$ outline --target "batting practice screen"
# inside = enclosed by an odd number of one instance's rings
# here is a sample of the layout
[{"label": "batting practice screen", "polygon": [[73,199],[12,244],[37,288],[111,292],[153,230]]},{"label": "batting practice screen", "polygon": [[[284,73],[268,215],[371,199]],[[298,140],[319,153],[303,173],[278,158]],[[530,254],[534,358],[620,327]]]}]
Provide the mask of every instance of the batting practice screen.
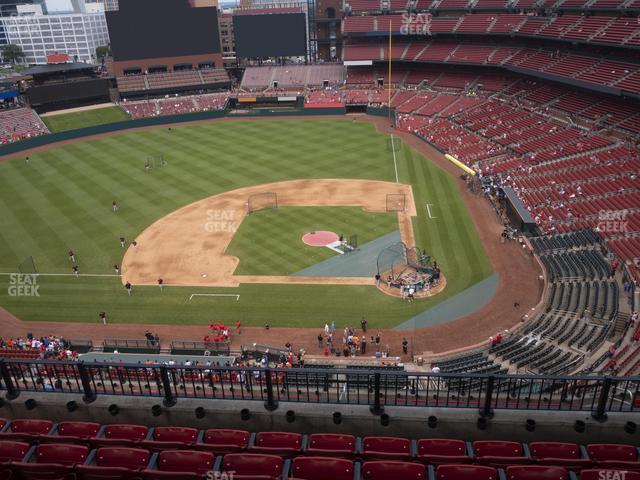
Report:
[{"label": "batting practice screen", "polygon": [[114,61],[136,60],[165,57],[177,57],[191,55],[202,55],[220,52],[217,11],[216,7],[191,7],[188,0],[119,0],[119,10],[106,12],[107,23]]},{"label": "batting practice screen", "polygon": [[267,57],[302,56],[307,55],[306,36],[306,15],[302,13],[272,13],[274,14],[238,15],[233,15],[233,23],[236,47],[236,56],[244,58]]}]

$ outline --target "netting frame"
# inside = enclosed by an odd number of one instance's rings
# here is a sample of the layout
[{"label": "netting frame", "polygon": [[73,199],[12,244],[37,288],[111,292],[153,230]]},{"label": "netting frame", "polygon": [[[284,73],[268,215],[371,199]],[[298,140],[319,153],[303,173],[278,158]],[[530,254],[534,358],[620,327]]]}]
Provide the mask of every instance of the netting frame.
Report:
[{"label": "netting frame", "polygon": [[387,193],[386,196],[386,201],[385,206],[386,212],[398,212],[402,213],[406,211],[407,195],[404,193]]},{"label": "netting frame", "polygon": [[[376,259],[376,266],[377,274],[382,276],[384,273],[389,273],[394,280],[407,266],[407,248],[405,242],[397,242],[386,247],[380,251]],[[382,255],[389,256],[388,260]]]},{"label": "netting frame", "polygon": [[33,274],[37,275],[38,273],[37,267],[34,260],[33,256],[29,256],[19,264],[17,269],[19,274]]},{"label": "netting frame", "polygon": [[278,198],[276,192],[264,192],[258,194],[250,195],[247,200],[246,207],[247,205],[247,214],[267,209],[278,209]]}]

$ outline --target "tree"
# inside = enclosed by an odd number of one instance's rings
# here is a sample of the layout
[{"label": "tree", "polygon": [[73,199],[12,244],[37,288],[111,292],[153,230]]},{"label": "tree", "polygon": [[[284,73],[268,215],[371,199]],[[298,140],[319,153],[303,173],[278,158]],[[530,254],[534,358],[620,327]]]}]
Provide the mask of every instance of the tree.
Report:
[{"label": "tree", "polygon": [[25,57],[25,55],[22,49],[19,45],[11,44],[7,44],[2,47],[2,55],[5,61],[8,61],[14,64],[19,60]]},{"label": "tree", "polygon": [[100,46],[96,48],[96,56],[98,60],[102,59],[107,56],[108,56],[109,52],[109,47],[107,46]]}]

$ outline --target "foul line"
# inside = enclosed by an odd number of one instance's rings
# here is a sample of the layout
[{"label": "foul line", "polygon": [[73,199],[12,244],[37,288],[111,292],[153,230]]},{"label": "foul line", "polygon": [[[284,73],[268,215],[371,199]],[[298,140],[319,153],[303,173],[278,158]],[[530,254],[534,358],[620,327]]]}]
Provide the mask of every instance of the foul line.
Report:
[{"label": "foul line", "polygon": [[23,275],[45,276],[60,277],[72,276],[87,277],[122,277],[118,274],[85,274],[65,273],[67,274],[61,273],[32,273],[10,272],[0,272],[0,276]]},{"label": "foul line", "polygon": [[195,293],[190,296],[188,301],[190,301],[195,297],[199,296],[216,297],[235,297],[237,302],[238,300],[239,302],[240,295],[238,294],[218,294],[214,293],[206,294],[201,294]]},{"label": "foul line", "polygon": [[394,139],[393,135],[391,133],[390,138],[391,136],[392,150],[394,162],[394,166],[396,181],[396,183],[399,183],[398,174],[397,163],[395,150]]}]

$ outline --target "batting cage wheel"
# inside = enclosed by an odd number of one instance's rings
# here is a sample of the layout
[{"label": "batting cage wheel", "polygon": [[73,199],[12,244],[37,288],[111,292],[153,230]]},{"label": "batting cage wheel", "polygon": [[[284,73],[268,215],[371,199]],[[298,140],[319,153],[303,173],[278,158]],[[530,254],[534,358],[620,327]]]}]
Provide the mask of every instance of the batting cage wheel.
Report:
[{"label": "batting cage wheel", "polygon": [[406,208],[406,194],[402,193],[394,193],[386,195],[386,212],[404,212]]},{"label": "batting cage wheel", "polygon": [[277,194],[274,192],[264,192],[266,193],[255,194],[248,197],[247,206],[247,213],[250,213],[262,210],[269,209],[273,209],[278,208],[278,203]]}]

